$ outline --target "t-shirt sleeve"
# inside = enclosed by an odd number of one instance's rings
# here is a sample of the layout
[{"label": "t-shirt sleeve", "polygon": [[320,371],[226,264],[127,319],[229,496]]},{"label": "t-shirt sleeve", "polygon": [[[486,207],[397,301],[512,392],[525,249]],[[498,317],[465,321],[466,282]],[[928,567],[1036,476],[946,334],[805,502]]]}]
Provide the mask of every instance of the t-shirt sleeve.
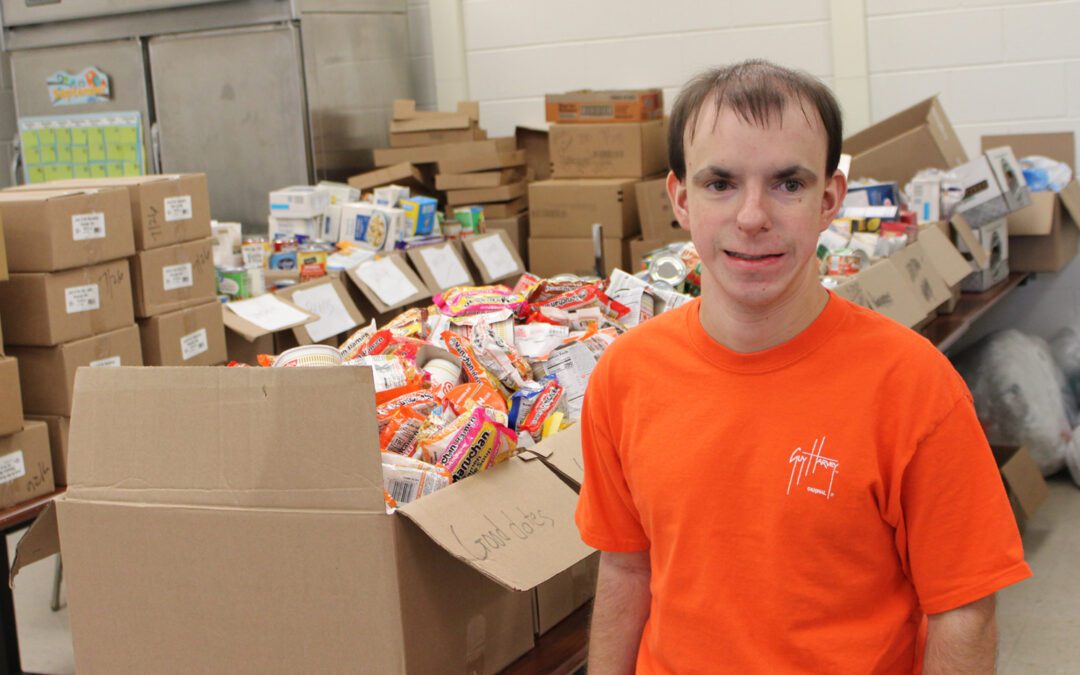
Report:
[{"label": "t-shirt sleeve", "polygon": [[928,614],[941,613],[975,601],[1030,576],[1031,572],[1024,560],[1021,540],[997,466],[978,420],[971,399],[964,391],[947,414],[919,443],[904,473],[901,497],[904,519],[897,539],[902,556],[906,554],[911,577],[923,609]]},{"label": "t-shirt sleeve", "polygon": [[631,495],[618,451],[607,431],[606,406],[600,404],[604,394],[595,372],[584,399],[581,425],[584,477],[576,511],[576,521],[582,540],[588,545],[603,551],[616,552],[633,552],[647,550],[650,545],[641,523],[640,517]]}]

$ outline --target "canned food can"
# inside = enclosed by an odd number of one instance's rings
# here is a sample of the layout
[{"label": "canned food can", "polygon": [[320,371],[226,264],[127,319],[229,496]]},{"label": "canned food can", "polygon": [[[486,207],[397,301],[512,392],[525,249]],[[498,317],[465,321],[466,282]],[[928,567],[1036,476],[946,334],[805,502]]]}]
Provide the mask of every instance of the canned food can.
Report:
[{"label": "canned food can", "polygon": [[217,282],[219,294],[226,296],[232,299],[243,299],[251,297],[248,281],[248,270],[244,268],[219,268],[217,271]]},{"label": "canned food can", "polygon": [[274,241],[273,246],[274,252],[286,252],[298,250],[299,246],[295,237],[291,235],[279,235]]},{"label": "canned food can", "polygon": [[648,269],[650,278],[653,282],[662,281],[673,287],[677,286],[686,280],[688,270],[686,265],[678,255],[667,253],[655,256],[650,263]]},{"label": "canned food can", "polygon": [[274,360],[273,367],[305,367],[338,366],[342,365],[342,358],[337,348],[327,345],[316,344],[296,347],[285,351]]},{"label": "canned food can", "polygon": [[300,272],[300,280],[304,281],[325,276],[328,255],[326,251],[313,247],[301,249],[297,255],[297,265]]},{"label": "canned food can", "polygon": [[853,253],[849,252],[847,253],[835,253],[829,254],[826,258],[826,265],[827,275],[834,276],[848,276],[858,274],[862,267],[862,261],[860,257]]},{"label": "canned food can", "polygon": [[269,261],[269,257],[273,250],[271,243],[264,237],[248,237],[243,240],[241,251],[242,260],[245,267],[263,269],[267,267]]}]

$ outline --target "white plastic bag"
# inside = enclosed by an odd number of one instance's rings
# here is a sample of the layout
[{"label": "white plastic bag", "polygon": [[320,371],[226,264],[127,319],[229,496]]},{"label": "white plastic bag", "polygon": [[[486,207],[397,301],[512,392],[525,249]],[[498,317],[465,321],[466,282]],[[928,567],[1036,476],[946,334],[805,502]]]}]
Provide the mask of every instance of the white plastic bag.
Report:
[{"label": "white plastic bag", "polygon": [[1050,354],[1050,349],[1039,339],[1011,329],[987,337],[959,356],[956,367],[970,388],[978,415],[990,442],[995,445],[1023,445],[1029,450],[1044,475],[1055,473],[1065,466],[1067,456],[1074,460],[1073,431],[1067,419],[1065,404],[1058,384],[1064,380]]}]

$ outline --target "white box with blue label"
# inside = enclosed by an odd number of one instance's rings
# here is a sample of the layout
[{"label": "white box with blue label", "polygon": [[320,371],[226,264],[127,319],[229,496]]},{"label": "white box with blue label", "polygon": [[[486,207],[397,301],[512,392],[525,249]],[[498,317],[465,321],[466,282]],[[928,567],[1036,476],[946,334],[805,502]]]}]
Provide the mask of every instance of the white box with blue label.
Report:
[{"label": "white box with blue label", "polygon": [[365,202],[341,205],[340,227],[339,236],[341,240],[365,244],[377,250],[392,250],[396,242],[404,238],[407,227],[402,209],[379,206]]},{"label": "white box with blue label", "polygon": [[429,197],[416,196],[402,201],[401,207],[405,215],[408,236],[423,236],[432,234],[436,220],[437,200]]},{"label": "white box with blue label", "polygon": [[325,188],[309,186],[292,186],[271,192],[269,196],[270,212],[273,216],[288,218],[304,218],[319,217],[326,211],[330,204],[330,191]]}]

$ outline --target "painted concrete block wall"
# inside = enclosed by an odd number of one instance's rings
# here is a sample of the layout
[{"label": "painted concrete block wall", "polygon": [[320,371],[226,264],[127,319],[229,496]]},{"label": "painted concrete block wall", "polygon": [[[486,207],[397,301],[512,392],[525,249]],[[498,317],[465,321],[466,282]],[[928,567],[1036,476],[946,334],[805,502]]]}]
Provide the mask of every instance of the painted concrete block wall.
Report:
[{"label": "painted concrete block wall", "polygon": [[0,187],[5,187],[11,185],[10,172],[10,167],[13,154],[13,141],[17,128],[17,119],[13,94],[10,59],[7,53],[0,51]]},{"label": "painted concrete block wall", "polygon": [[409,0],[407,4],[410,46],[410,63],[413,86],[418,108],[424,110],[436,110],[437,99],[435,83],[430,14],[430,0]]},{"label": "painted concrete block wall", "polygon": [[667,0],[662,3],[642,0],[463,0],[465,39],[470,96],[480,102],[482,122],[492,135],[511,134],[515,125],[542,125],[544,94],[582,88],[663,87],[668,109],[682,84],[694,74],[709,67],[746,58],[765,57],[786,65],[801,67],[829,81],[833,72],[829,28],[829,4],[827,0]]}]

